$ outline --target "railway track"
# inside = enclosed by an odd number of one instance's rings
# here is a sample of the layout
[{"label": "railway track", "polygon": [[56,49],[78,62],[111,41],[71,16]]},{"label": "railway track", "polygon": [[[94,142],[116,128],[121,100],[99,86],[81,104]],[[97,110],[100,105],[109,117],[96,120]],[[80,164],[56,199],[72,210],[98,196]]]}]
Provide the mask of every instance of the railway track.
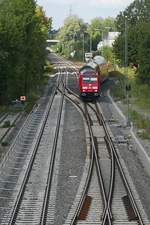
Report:
[{"label": "railway track", "polygon": [[[101,190],[103,207],[98,213],[100,219],[95,221],[93,219],[95,214],[95,210],[97,213],[97,206],[94,210],[92,214],[92,218],[87,216],[87,220],[83,221],[80,216],[84,210],[84,205],[88,196],[89,198],[87,188],[89,189],[89,185],[85,185],[85,189],[83,192],[83,196],[81,196],[81,200],[77,199],[78,205],[76,211],[73,208],[70,212],[70,214],[67,219],[65,225],[70,224],[104,224],[102,225],[111,224],[149,224],[147,218],[142,218],[141,213],[134,198],[134,196],[131,190],[123,170],[116,150],[112,141],[111,135],[109,134],[108,129],[102,114],[97,104],[84,104],[79,100],[78,96],[73,93],[70,89],[66,88],[68,92],[67,97],[82,113],[87,123],[88,128],[91,142],[93,158],[95,159],[96,171],[97,169],[98,182],[100,186],[99,190]],[[99,136],[98,131],[103,130],[104,136]],[[105,139],[104,140],[102,146],[98,143],[101,138]],[[99,150],[103,147],[106,152]],[[88,173],[87,178],[91,177]],[[106,167],[105,163],[106,161],[108,165]],[[90,183],[89,179],[86,183]],[[107,154],[107,159],[104,158]],[[89,173],[92,171],[89,168]],[[103,160],[103,154],[105,155]],[[104,172],[101,172],[102,168]]]},{"label": "railway track", "polygon": [[[22,115],[22,113],[10,114],[7,113],[3,115],[0,121],[0,142],[2,142],[7,135],[14,127],[14,126],[21,117]],[[9,121],[10,123],[11,124],[7,127],[4,127],[5,123],[6,122]]]},{"label": "railway track", "polygon": [[[56,126],[54,139],[53,144],[51,157],[49,165],[49,170],[48,172],[46,189],[44,199],[43,206],[40,223],[41,225],[50,224],[52,220],[51,215],[53,212],[53,208],[55,207],[51,207],[50,196],[51,191],[52,187],[52,180],[54,175],[53,173],[55,161],[57,146],[58,145],[59,133],[61,124],[61,120],[63,108],[64,102],[64,94],[62,94],[59,107],[57,122]],[[66,82],[65,78],[62,74],[62,72],[60,69],[60,74],[62,75],[60,78],[60,87],[61,85],[61,81],[62,83],[64,79],[64,83]],[[58,85],[57,89],[59,87]],[[52,209],[52,213],[51,211]],[[63,87],[62,88],[63,90]]]},{"label": "railway track", "polygon": [[0,126],[1,124],[8,115],[8,113],[2,113],[0,116]]},{"label": "railway track", "polygon": [[[0,188],[0,197],[1,201],[0,206],[0,224],[45,224],[48,213],[48,201],[52,178],[53,168],[58,137],[61,117],[64,99],[60,95],[56,95],[57,86],[56,87],[50,100],[47,105],[47,99],[45,96],[40,105],[34,109],[28,117],[10,149],[6,155],[1,165]],[[55,112],[57,104],[59,107],[58,113]],[[58,83],[58,86],[61,82],[61,78]],[[53,122],[54,117],[56,121],[56,123]],[[54,129],[50,130],[52,126]]]},{"label": "railway track", "polygon": [[64,225],[79,224],[85,225],[90,224],[94,225],[98,224],[105,225],[148,225],[149,223],[141,212],[139,207],[130,188],[116,149],[113,143],[111,135],[101,111],[100,106],[96,103],[84,103],[73,91],[69,89],[66,83],[66,78],[71,85],[77,84],[77,74],[72,64],[63,60],[54,58],[58,69],[58,82],[51,95],[50,100],[45,96],[39,105],[34,108],[32,112],[28,117],[10,149],[1,164],[0,173],[0,224],[6,225],[17,224],[28,224],[55,225],[55,208],[57,180],[61,147],[61,141],[63,129],[62,121],[65,98],[71,102],[81,113],[86,125],[86,137],[88,149],[87,159],[82,179],[75,200],[65,221]]},{"label": "railway track", "polygon": [[[81,112],[84,118],[87,122],[89,132],[90,146],[92,146],[92,150],[97,152],[97,156],[93,153],[94,157],[92,158],[98,158],[99,164],[95,162],[95,166],[92,166],[96,171],[101,171],[102,178],[103,184],[100,181],[100,176],[97,172],[97,178],[89,178],[84,184],[90,183],[89,179],[90,180],[93,179],[92,182],[97,183],[98,187],[96,192],[96,196],[94,199],[91,189],[95,189],[91,185],[86,185],[89,186],[87,191],[84,186],[83,196],[80,189],[80,192],[77,196],[76,201],[71,209],[65,224],[101,224],[105,225],[110,224],[149,224],[148,220],[142,210],[144,210],[139,205],[138,198],[134,196],[135,191],[132,192],[124,171],[123,171],[121,163],[111,137],[108,131],[110,131],[105,123],[105,119],[100,111],[99,107],[95,104],[83,106],[78,97],[71,90],[66,88],[68,92],[67,97]],[[68,79],[70,83],[74,82],[72,75],[76,75],[74,69],[66,65],[66,74],[72,77],[71,82],[70,81],[70,77]],[[103,130],[105,136],[99,137],[97,134],[99,130]],[[92,119],[86,108],[91,108],[89,109],[94,112],[90,114],[95,114]],[[84,209],[87,213],[83,220],[81,215]],[[104,194],[102,192],[99,201],[97,196],[100,196],[100,192],[103,188],[104,186]],[[92,205],[85,210],[84,205],[88,204]],[[86,203],[86,201],[92,202],[94,203]],[[103,139],[102,143],[98,141]],[[93,130],[94,136],[91,135]],[[91,172],[90,165],[89,167],[88,167]],[[97,209],[99,205],[100,210]],[[105,150],[99,150],[103,148]],[[87,177],[90,177],[89,173]],[[84,185],[80,185],[83,187]]]}]

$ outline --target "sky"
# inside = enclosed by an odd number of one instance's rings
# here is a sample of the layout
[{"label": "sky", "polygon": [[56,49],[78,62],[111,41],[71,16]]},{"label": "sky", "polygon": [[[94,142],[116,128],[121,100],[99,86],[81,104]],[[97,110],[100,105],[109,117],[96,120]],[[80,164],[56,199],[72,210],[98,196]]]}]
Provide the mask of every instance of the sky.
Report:
[{"label": "sky", "polygon": [[76,15],[80,18],[81,18],[86,22],[90,23],[91,20],[96,17],[100,17],[105,18],[110,16],[111,17],[116,17],[119,13],[119,12],[124,10],[129,4],[133,2],[133,0],[37,0],[37,3],[43,7],[45,11],[47,16],[53,18],[53,29],[57,29],[64,25],[63,24],[65,19],[65,18],[71,14]]}]

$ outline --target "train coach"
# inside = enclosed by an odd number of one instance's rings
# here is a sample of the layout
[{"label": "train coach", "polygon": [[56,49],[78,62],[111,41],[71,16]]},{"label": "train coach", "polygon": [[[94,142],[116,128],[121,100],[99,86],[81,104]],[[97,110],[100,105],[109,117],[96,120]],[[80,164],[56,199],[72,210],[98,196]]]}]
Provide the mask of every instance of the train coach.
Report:
[{"label": "train coach", "polygon": [[96,63],[92,62],[90,62],[82,67],[79,71],[79,80],[80,96],[83,97],[98,97],[100,92],[100,85],[101,76],[99,67]]}]

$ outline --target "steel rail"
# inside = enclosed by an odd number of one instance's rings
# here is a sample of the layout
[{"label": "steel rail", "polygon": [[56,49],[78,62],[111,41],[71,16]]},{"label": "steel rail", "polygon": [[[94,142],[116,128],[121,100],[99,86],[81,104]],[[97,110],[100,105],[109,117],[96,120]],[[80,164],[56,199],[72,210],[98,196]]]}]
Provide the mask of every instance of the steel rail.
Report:
[{"label": "steel rail", "polygon": [[[102,224],[105,225],[106,223],[106,219],[108,219],[108,221],[109,225],[112,225],[112,214],[110,209],[110,205],[108,203],[108,199],[106,194],[105,187],[103,179],[102,172],[100,166],[99,159],[98,161],[98,156],[96,148],[94,148],[94,153],[96,164],[98,176],[98,178],[102,191],[102,193],[104,201],[104,208],[107,209],[107,217],[105,217],[105,214],[103,218],[102,216]],[[92,135],[92,141],[94,141],[93,131],[92,130],[91,125],[90,127],[90,131]],[[86,110],[89,122],[90,124],[90,118],[87,108]],[[114,170],[113,170],[111,175],[114,175]],[[90,104],[85,104],[85,107],[87,107],[87,105],[90,106],[88,105]]]},{"label": "steel rail", "polygon": [[[0,172],[1,174],[1,170],[5,164],[8,159],[10,154],[11,154],[16,143],[19,137],[24,131],[25,127],[28,122],[29,119],[32,114],[32,113],[36,107],[36,104],[35,104],[32,109],[32,110],[28,115],[25,120],[22,126],[14,140],[9,149],[5,155],[1,163],[0,164]],[[60,79],[58,75],[57,84],[55,87],[54,91],[53,92],[53,96],[56,91],[58,84],[59,86]]]},{"label": "steel rail", "polygon": [[[13,150],[14,147],[16,143],[18,138],[23,131],[26,125],[26,124],[28,121],[32,113],[31,111],[26,118],[22,126],[14,140],[9,149],[5,155],[1,163],[0,164],[0,173],[1,171],[1,170],[5,164],[9,156]],[[35,108],[35,105],[34,106]]]},{"label": "steel rail", "polygon": [[[100,113],[97,113],[97,115],[104,125],[105,132],[108,134],[109,143],[111,144],[111,148],[112,148],[115,159],[115,161],[116,161],[122,178],[127,192],[129,196],[131,203],[135,213],[136,214],[138,219],[140,223],[140,225],[144,225],[144,223],[142,219],[141,214],[140,214],[136,203],[134,199],[134,197],[129,185],[126,177],[120,162],[118,154],[115,148],[114,144],[110,135],[109,134],[107,127],[105,123],[104,117],[103,117],[102,113],[98,112]],[[111,197],[111,193],[109,193],[110,197]],[[108,206],[107,209],[108,211]],[[109,199],[111,200],[111,198]]]},{"label": "steel rail", "polygon": [[[88,113],[85,113],[88,111],[86,110],[83,111],[83,110],[79,105],[68,96],[66,94],[66,97],[76,105],[82,112],[84,116],[84,117],[86,120],[89,132],[91,138],[92,150],[96,163],[96,165],[98,176],[99,183],[101,187],[102,191],[103,201],[104,199],[104,205],[106,209],[107,203],[107,199],[105,190],[104,185],[104,184],[101,171],[99,163],[98,158],[97,152],[94,140],[94,137],[92,129],[90,125],[90,119]],[[108,210],[107,216],[109,223],[109,225],[112,225],[112,218],[111,211]],[[77,212],[75,216],[73,217],[76,218],[79,213],[79,212],[81,209],[81,205],[79,205],[78,209],[77,207]],[[74,219],[72,224],[71,222],[71,225],[73,225],[75,221]]]},{"label": "steel rail", "polygon": [[[105,140],[109,150],[110,150],[111,162],[111,167],[110,171],[111,171],[109,187],[108,195],[107,199],[107,203],[103,213],[103,218],[102,216],[103,220],[102,225],[105,225],[107,220],[109,209],[111,209],[111,205],[113,194],[115,178],[115,161],[113,148],[112,143],[110,139],[110,136],[106,127],[106,123],[105,125],[104,120],[100,120],[100,118],[98,117],[96,118],[98,119],[100,124],[102,123],[103,129],[104,127],[105,135],[106,135]],[[96,117],[98,112],[98,115],[100,114],[97,104],[95,104],[97,113],[96,112]]]},{"label": "steel rail", "polygon": [[[105,139],[108,146],[110,147],[111,153],[111,155],[113,150],[113,155],[115,158],[115,163],[116,161],[122,178],[126,189],[130,199],[132,205],[136,215],[137,215],[140,225],[144,225],[144,223],[142,219],[141,214],[139,212],[136,202],[135,202],[133,194],[131,190],[124,172],[119,159],[118,153],[117,153],[113,142],[111,136],[110,136],[102,114],[100,112],[95,114],[97,115],[97,116],[104,126],[104,130],[107,137]],[[111,176],[111,182],[109,188],[108,199],[107,206],[105,208],[103,216],[105,218],[107,218],[108,210],[110,206],[112,199],[113,189],[114,183],[113,185],[114,179],[112,175]],[[78,95],[73,92],[72,90],[67,87],[66,88],[68,92],[69,93],[75,96],[79,99],[80,99]],[[74,104],[78,107],[79,107],[75,102]],[[69,98],[68,96],[67,98]],[[95,110],[94,108],[93,110]],[[112,164],[113,166],[113,163]]]},{"label": "steel rail", "polygon": [[[0,143],[5,139],[8,134],[14,127],[15,126],[12,126],[8,127],[6,131],[2,137],[0,139]],[[16,122],[21,118],[22,114],[23,113],[19,113],[19,114],[15,119],[12,124],[13,124],[17,125],[14,123],[18,123]]]},{"label": "steel rail", "polygon": [[0,124],[4,121],[9,114],[7,113],[3,113],[0,118]]},{"label": "steel rail", "polygon": [[114,154],[115,154],[115,158],[117,162],[118,166],[121,176],[123,179],[123,181],[125,185],[125,187],[127,191],[128,195],[130,199],[130,201],[132,205],[133,209],[135,213],[136,216],[137,214],[137,220],[139,221],[140,225],[144,225],[144,223],[138,208],[134,198],[133,194],[131,190],[128,182],[122,167],[119,159],[118,153],[115,151]]},{"label": "steel rail", "polygon": [[[93,142],[91,142],[91,152],[90,163],[88,172],[86,180],[82,194],[82,195],[79,202],[74,214],[71,221],[70,225],[75,225],[78,218],[83,205],[86,197],[89,186],[91,180],[94,164],[94,152],[93,147],[94,149],[95,143]],[[64,96],[77,107],[78,107],[78,108],[82,114],[87,124],[87,125],[89,129],[89,126],[86,115],[84,111],[81,106],[76,103],[71,97],[66,94],[68,93],[64,93]],[[59,92],[61,92],[61,93],[63,92],[59,89],[58,88]],[[89,139],[92,140],[92,139],[93,138]],[[90,132],[89,133],[90,135]]]},{"label": "steel rail", "polygon": [[[99,170],[99,181],[101,185],[103,193],[105,197],[104,196],[105,208],[103,213],[102,220],[103,220],[102,225],[105,225],[108,218],[108,220],[111,225],[110,217],[112,221],[112,214],[110,209],[111,209],[110,205],[111,205],[113,191],[114,187],[115,171],[115,166],[114,155],[111,144],[109,137],[109,134],[107,130],[104,126],[105,126],[105,122],[104,124],[103,122],[97,114],[98,114],[96,110],[89,104],[87,102],[87,104],[95,113],[99,122],[100,125],[102,121],[102,124],[107,138],[106,139],[106,143],[107,141],[110,150],[111,160],[111,175],[109,188],[108,197],[106,197],[105,189],[104,187],[104,183],[102,179],[101,181],[102,174],[100,168],[99,162],[98,161],[98,157],[96,157],[97,167],[98,172]],[[80,99],[78,95],[76,94],[71,90],[67,87],[66,88],[68,91],[70,93],[79,99]],[[95,153],[97,156],[96,150]]]},{"label": "steel rail", "polygon": [[39,133],[32,155],[29,162],[27,170],[26,170],[24,178],[17,196],[16,199],[15,204],[13,209],[9,220],[8,225],[12,225],[15,224],[15,223],[17,216],[18,211],[21,204],[21,203],[25,189],[27,183],[31,172],[34,161],[38,148],[38,147],[40,143],[45,126],[50,112],[55,95],[56,88],[55,88],[51,99],[50,100],[49,104],[46,111],[44,120]]},{"label": "steel rail", "polygon": [[[85,112],[85,114],[87,118],[88,124],[88,126],[92,142],[94,153],[96,164],[97,171],[99,183],[101,187],[102,191],[102,194],[104,202],[104,212],[102,218],[102,224],[105,225],[106,223],[107,218],[110,225],[112,224],[112,214],[110,208],[110,203],[112,198],[112,194],[109,195],[107,200],[107,198],[106,193],[104,185],[104,183],[100,166],[99,162],[98,157],[97,151],[95,146],[93,133],[92,129],[90,125],[90,117],[88,112],[87,107],[88,106],[93,110],[97,117],[97,115],[96,111],[91,105],[87,103],[85,104],[84,105],[86,114]],[[112,159],[111,162],[111,177],[109,190],[113,189],[114,177],[115,172],[114,171],[114,159],[112,151],[111,152]],[[69,94],[70,93],[76,97],[80,100],[79,96],[76,94],[71,90],[68,87],[64,86],[67,90]],[[97,118],[100,125],[100,121],[98,117]],[[108,192],[111,193],[111,191]]]},{"label": "steel rail", "polygon": [[[45,192],[43,204],[41,216],[40,221],[40,225],[45,225],[46,223],[47,214],[48,208],[49,199],[50,195],[52,179],[53,175],[54,165],[56,153],[57,145],[58,141],[59,131],[61,120],[63,106],[64,100],[64,94],[62,94],[61,103],[60,101],[59,112],[56,127],[54,140],[52,149],[52,153],[50,161],[50,165],[48,173],[47,184]],[[62,81],[62,79],[60,79],[59,86]]]},{"label": "steel rail", "polygon": [[[75,67],[70,69],[72,70],[72,72],[76,74],[74,74],[77,82],[78,82],[78,77],[79,79],[78,74],[78,72],[76,68]],[[69,72],[68,71],[68,73],[69,73]]]},{"label": "steel rail", "polygon": [[[144,223],[142,219],[141,214],[140,214],[137,206],[135,201],[131,190],[125,175],[120,162],[117,152],[116,152],[114,144],[111,137],[110,136],[102,114],[100,112],[96,112],[96,110],[91,106],[90,106],[95,112],[98,119],[99,117],[99,121],[101,121],[102,125],[103,125],[106,136],[106,142],[107,142],[109,146],[111,151],[111,155],[114,156],[112,157],[116,159],[112,159],[116,161],[122,178],[123,178],[124,184],[132,204],[134,210],[136,215],[137,215],[140,225],[144,225]],[[112,200],[113,195],[114,183],[115,178],[115,174],[112,173],[111,174],[111,180],[109,188],[108,199],[107,204],[104,211],[103,215],[103,224],[105,225],[105,223],[104,222],[107,221],[108,210],[109,210]],[[73,95],[79,99],[80,99],[78,95],[76,94],[71,90],[67,87],[69,93]],[[112,161],[111,166],[114,171],[115,167],[115,166],[113,162]],[[113,172],[115,173],[115,171]]]}]

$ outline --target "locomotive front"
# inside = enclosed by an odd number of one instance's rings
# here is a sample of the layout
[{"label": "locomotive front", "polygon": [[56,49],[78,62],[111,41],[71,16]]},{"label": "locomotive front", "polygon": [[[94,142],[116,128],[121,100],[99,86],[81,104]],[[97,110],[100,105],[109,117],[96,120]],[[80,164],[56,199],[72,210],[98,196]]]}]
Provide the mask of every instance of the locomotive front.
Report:
[{"label": "locomotive front", "polygon": [[100,86],[100,73],[99,69],[96,64],[92,63],[93,64],[88,64],[82,67],[79,72],[79,79],[80,93],[81,97],[97,97],[99,96]]}]

